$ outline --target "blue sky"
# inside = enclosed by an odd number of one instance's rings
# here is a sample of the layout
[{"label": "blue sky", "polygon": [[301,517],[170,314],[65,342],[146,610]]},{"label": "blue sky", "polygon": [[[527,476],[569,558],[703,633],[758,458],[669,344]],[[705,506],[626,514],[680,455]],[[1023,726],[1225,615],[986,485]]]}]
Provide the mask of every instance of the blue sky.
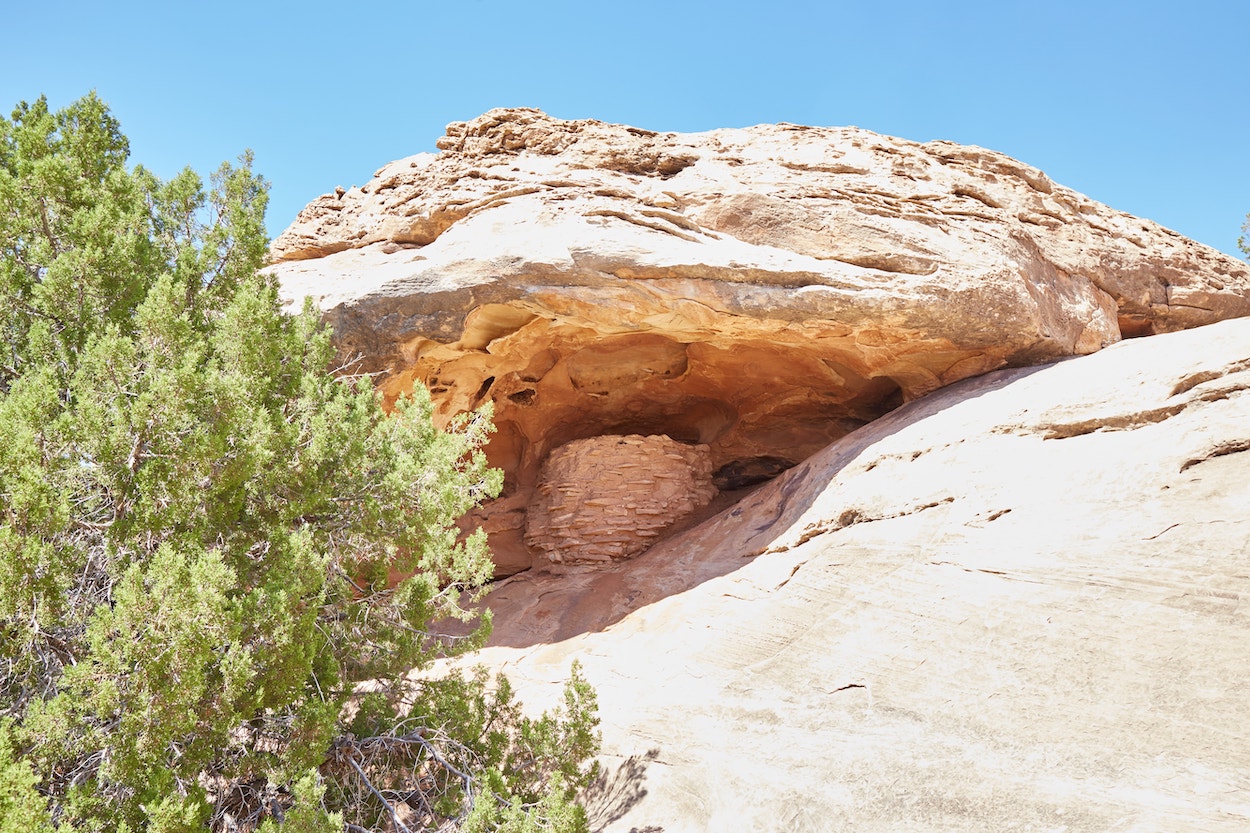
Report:
[{"label": "blue sky", "polygon": [[273,187],[268,230],[276,236],[308,200],[339,185],[361,184],[389,160],[432,149],[446,124],[498,106],[534,106],[560,118],[595,118],[658,130],[691,131],[778,121],[823,125],[854,125],[914,140],[946,139],[998,149],[1042,169],[1056,181],[1232,254],[1250,203],[1250,101],[1250,4],[1234,1],[875,2],[666,2],[447,0],[443,2],[268,3],[8,2],[0,61],[0,110],[45,92],[55,108],[95,88],[131,136],[132,158],[166,177],[188,164],[205,174],[249,146]]}]

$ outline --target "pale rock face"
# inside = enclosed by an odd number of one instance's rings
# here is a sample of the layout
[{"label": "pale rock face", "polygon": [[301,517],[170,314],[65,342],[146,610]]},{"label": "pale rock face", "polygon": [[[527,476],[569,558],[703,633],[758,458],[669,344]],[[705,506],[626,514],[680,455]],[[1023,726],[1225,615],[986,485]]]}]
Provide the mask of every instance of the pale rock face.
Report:
[{"label": "pale rock face", "polygon": [[702,524],[671,537],[634,559],[579,573],[528,572],[506,580],[485,600],[494,612],[493,646],[466,661],[503,669],[535,710],[552,706],[574,658],[599,693],[607,779],[587,795],[593,829],[612,833],[661,828],[666,831],[1068,831],[1179,831],[1239,833],[1250,828],[1250,461],[1250,318],[1118,344],[1096,354],[1039,367],[1002,370],[934,392],[843,438]]},{"label": "pale rock face", "polygon": [[[594,478],[562,475],[564,448],[602,456],[622,435],[667,436],[707,461],[696,464],[723,493],[658,535],[648,551],[591,569],[549,564],[501,580],[484,602],[495,612],[492,645],[466,660],[503,670],[532,709],[554,705],[573,658],[599,692],[607,777],[586,795],[592,829],[691,831],[1242,831],[1250,829],[1250,519],[1250,320],[1220,321],[1250,314],[1250,274],[1243,263],[1077,194],[1001,153],[937,142],[922,145],[861,131],[774,125],[680,136],[508,109],[449,127],[439,152],[387,164],[368,185],[314,201],[273,247],[286,297],[317,296],[347,357],[360,353],[391,396],[418,382],[430,386],[442,418],[493,400],[499,432],[488,453],[507,473],[506,495],[482,512],[503,574],[531,565],[535,550],[576,561],[579,544],[556,535],[571,505],[593,502]],[[623,475],[608,492],[630,502]]]},{"label": "pale rock face", "polygon": [[553,451],[542,467],[534,501],[527,511],[525,544],[556,564],[599,564],[632,557],[648,549],[663,532],[710,502],[717,492],[711,481],[711,460],[708,446],[683,444],[664,436],[601,436],[575,441]]},{"label": "pale rock face", "polygon": [[486,452],[506,473],[505,496],[470,520],[488,528],[501,575],[527,568],[535,555],[524,543],[525,516],[542,464],[552,450],[574,440],[610,434],[667,435],[683,443],[708,445],[718,488],[733,489],[785,469],[906,401],[991,369],[1090,353],[1127,336],[1172,331],[1250,312],[1250,271],[1239,261],[1053,183],[1042,172],[993,151],[941,142],[919,144],[851,128],[809,128],[783,124],[691,134],[657,133],[593,121],[562,121],[533,110],[497,110],[449,128],[436,153],[388,163],[367,185],[314,200],[273,244],[274,272],[288,300],[314,295],[334,327],[341,354],[377,376],[388,397],[421,383],[431,388],[440,421],[492,400],[498,432]]}]

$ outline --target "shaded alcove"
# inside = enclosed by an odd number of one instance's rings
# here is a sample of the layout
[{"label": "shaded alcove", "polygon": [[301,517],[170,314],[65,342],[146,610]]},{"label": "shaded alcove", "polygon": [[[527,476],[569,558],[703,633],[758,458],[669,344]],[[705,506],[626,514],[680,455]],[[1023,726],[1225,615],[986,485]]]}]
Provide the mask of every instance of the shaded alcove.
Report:
[{"label": "shaded alcove", "polygon": [[[489,343],[475,337],[474,347],[437,345],[421,353],[406,376],[409,384],[423,383],[431,387],[440,419],[491,401],[497,430],[486,449],[489,461],[506,473],[503,496],[465,519],[466,526],[482,525],[489,533],[500,576],[532,566],[536,554],[524,543],[525,520],[543,463],[553,451],[575,441],[604,436],[664,436],[683,444],[707,446],[717,489],[740,490],[769,480],[850,432],[902,404],[910,396],[906,386],[933,376],[924,366],[896,362],[899,379],[871,365],[894,347],[854,336],[817,339],[801,338],[777,321],[775,331],[720,332],[680,333],[604,333],[543,318],[494,315],[491,320],[522,322],[516,331],[493,330]],[[937,366],[967,359],[966,353],[938,357]]]}]

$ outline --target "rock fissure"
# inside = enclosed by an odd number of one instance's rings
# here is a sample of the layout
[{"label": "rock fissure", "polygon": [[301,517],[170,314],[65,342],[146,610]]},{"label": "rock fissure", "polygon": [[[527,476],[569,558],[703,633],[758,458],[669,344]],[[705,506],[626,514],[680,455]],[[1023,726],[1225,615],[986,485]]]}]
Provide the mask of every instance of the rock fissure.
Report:
[{"label": "rock fissure", "polygon": [[670,234],[680,239],[692,242],[697,242],[697,237],[683,232],[666,224],[653,222],[629,214],[623,211],[602,208],[587,211],[584,216],[589,217],[606,217],[618,219],[646,228],[655,230]]},{"label": "rock fissure", "polygon": [[[1176,385],[1169,397],[1173,398],[1184,393],[1192,394],[1180,402],[1141,411],[1095,416],[1087,419],[1061,423],[1047,423],[1025,428],[1018,425],[1010,430],[1028,432],[1042,430],[1045,439],[1066,439],[1098,432],[1130,431],[1158,423],[1174,417],[1199,403],[1219,401],[1250,390],[1250,382],[1236,378],[1236,374],[1244,371],[1239,370],[1235,373],[1214,375],[1200,374]],[[1207,383],[1217,379],[1223,384],[1204,388]]]},{"label": "rock fissure", "polygon": [[791,550],[823,535],[840,531],[859,524],[898,519],[919,513],[946,504],[954,502],[954,496],[948,496],[939,500],[931,501],[889,514],[867,514],[859,508],[850,508],[842,511],[836,519],[808,524],[794,542],[787,542],[765,550],[766,553],[779,553]]},{"label": "rock fissure", "polygon": [[1202,384],[1238,374],[1250,369],[1250,358],[1232,363],[1218,370],[1205,371],[1188,376],[1177,383],[1171,391],[1170,396],[1175,396],[1185,393]]},{"label": "rock fissure", "polygon": [[1191,458],[1181,465],[1179,471],[1183,473],[1192,467],[1215,458],[1243,452],[1250,451],[1250,440],[1237,440],[1222,443],[1212,447],[1200,456]]},{"label": "rock fissure", "polygon": [[1111,417],[1098,417],[1074,422],[1045,426],[1045,440],[1059,440],[1073,438],[1097,432],[1127,431],[1158,423],[1175,416],[1185,410],[1189,403],[1183,403]]}]

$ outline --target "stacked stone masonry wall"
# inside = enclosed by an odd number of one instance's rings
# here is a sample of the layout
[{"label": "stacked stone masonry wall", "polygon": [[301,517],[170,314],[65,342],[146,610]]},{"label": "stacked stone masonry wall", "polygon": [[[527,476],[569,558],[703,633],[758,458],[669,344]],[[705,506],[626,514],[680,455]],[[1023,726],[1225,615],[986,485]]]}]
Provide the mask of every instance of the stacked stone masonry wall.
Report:
[{"label": "stacked stone masonry wall", "polygon": [[606,563],[635,556],[649,548],[667,528],[712,500],[718,492],[711,481],[712,467],[708,446],[682,444],[663,435],[600,436],[574,441],[552,451],[541,471],[536,498],[527,512],[525,543],[554,563],[571,564]]}]

